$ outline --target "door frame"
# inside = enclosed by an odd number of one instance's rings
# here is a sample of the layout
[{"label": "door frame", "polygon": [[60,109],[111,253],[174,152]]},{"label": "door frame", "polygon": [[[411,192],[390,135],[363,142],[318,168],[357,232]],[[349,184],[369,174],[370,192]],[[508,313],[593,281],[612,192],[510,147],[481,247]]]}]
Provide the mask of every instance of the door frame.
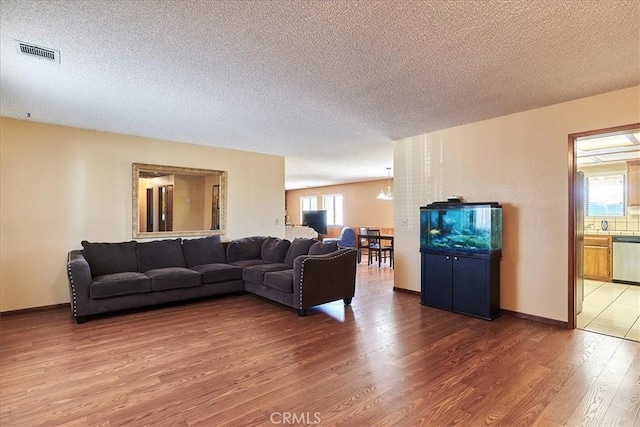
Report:
[{"label": "door frame", "polygon": [[577,171],[576,151],[575,142],[577,138],[602,134],[640,129],[640,122],[630,124],[576,133],[568,134],[568,155],[567,159],[568,163],[568,262],[568,318],[567,327],[570,329],[576,329],[576,294],[575,248],[577,233],[575,217],[575,211],[576,207],[575,203],[576,191],[575,175]]}]

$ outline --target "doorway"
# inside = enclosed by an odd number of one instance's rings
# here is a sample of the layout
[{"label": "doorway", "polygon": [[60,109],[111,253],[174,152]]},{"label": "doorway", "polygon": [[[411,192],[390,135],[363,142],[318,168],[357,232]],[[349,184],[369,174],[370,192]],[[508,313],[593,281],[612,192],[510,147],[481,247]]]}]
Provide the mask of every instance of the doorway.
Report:
[{"label": "doorway", "polygon": [[[618,333],[610,332],[616,328],[607,329],[607,323],[620,323],[622,318],[633,319],[635,329],[640,328],[640,307],[631,308],[637,299],[635,292],[640,291],[640,286],[625,283],[617,284],[612,279],[612,249],[611,240],[619,236],[639,236],[637,206],[627,207],[637,201],[628,200],[627,188],[628,182],[621,183],[624,193],[622,203],[605,201],[598,203],[597,191],[614,191],[598,182],[619,173],[623,180],[627,177],[628,160],[640,159],[640,123],[628,125],[573,134],[568,137],[569,191],[569,230],[568,327],[625,337],[624,327],[618,327]],[[578,172],[586,172],[586,180],[582,180]],[[593,265],[594,259],[600,259],[602,265]],[[580,315],[582,298],[584,297],[584,310]],[[634,334],[625,338],[640,340]],[[593,185],[589,194],[589,179]],[[581,187],[586,181],[586,191]],[[585,270],[585,260],[590,263]],[[587,197],[586,206],[582,203]],[[581,275],[586,272],[586,279]],[[583,255],[582,249],[588,251]],[[587,209],[582,212],[583,205]],[[601,271],[594,275],[594,271]]]}]

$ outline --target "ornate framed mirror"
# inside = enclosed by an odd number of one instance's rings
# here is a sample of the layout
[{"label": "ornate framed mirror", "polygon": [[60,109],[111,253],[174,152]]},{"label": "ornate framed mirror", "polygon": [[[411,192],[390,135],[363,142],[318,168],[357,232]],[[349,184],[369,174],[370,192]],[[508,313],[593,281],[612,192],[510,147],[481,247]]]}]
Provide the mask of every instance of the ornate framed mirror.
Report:
[{"label": "ornate framed mirror", "polygon": [[226,190],[227,172],[223,171],[137,163],[133,163],[132,174],[132,238],[184,237],[192,236],[222,235],[226,233]]}]

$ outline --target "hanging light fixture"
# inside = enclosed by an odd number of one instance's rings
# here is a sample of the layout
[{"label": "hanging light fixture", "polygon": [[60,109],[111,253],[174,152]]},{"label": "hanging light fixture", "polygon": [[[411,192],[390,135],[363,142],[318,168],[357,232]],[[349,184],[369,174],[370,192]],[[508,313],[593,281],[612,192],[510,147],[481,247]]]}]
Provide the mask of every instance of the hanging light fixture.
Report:
[{"label": "hanging light fixture", "polygon": [[382,189],[381,191],[377,197],[377,199],[384,200],[392,200],[394,199],[394,195],[391,189],[391,181],[390,174],[391,168],[387,168],[388,176],[388,186],[386,192]]}]

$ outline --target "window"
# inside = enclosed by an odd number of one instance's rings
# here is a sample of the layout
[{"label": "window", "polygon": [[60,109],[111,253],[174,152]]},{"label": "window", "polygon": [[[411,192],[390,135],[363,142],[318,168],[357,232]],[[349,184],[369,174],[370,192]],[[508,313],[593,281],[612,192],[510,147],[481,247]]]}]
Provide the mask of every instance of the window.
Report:
[{"label": "window", "polygon": [[304,197],[300,197],[300,223],[304,222],[303,221],[303,211],[317,210],[317,196],[306,196]]},{"label": "window", "polygon": [[343,194],[336,194],[334,195],[323,195],[323,209],[327,211],[327,225],[343,225]]},{"label": "window", "polygon": [[616,174],[614,175],[599,175],[587,176],[585,180],[585,204],[586,216],[593,217],[601,217],[605,216],[612,217],[625,217],[626,193],[626,178],[625,174]]}]

